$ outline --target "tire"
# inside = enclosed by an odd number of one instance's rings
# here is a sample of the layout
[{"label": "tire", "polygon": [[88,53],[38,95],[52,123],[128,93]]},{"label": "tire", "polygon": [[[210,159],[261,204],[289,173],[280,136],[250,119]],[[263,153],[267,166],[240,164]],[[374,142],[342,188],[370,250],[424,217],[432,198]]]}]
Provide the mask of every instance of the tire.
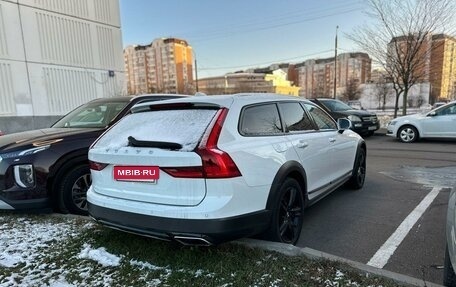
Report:
[{"label": "tire", "polygon": [[60,179],[60,183],[58,187],[59,208],[62,213],[69,213],[83,215],[87,215],[87,191],[90,186],[91,182],[90,170],[87,165],[78,165],[66,172],[64,176]]},{"label": "tire", "polygon": [[448,247],[447,246],[445,250],[444,269],[444,277],[443,282],[444,286],[448,286],[452,287],[456,286],[456,275],[453,268],[451,263],[449,254],[448,249]]},{"label": "tire", "polygon": [[301,187],[295,179],[287,178],[283,183],[280,188],[277,200],[274,203],[273,207],[271,224],[264,237],[272,241],[286,243],[295,245],[299,238],[303,222],[304,203],[304,199]]},{"label": "tire", "polygon": [[419,138],[419,134],[416,128],[412,126],[408,125],[401,127],[398,131],[398,132],[397,136],[400,141],[404,143],[410,143],[414,142]]},{"label": "tire", "polygon": [[348,186],[354,189],[361,189],[363,186],[365,181],[366,171],[366,153],[365,149],[361,148],[358,151],[355,159],[353,171],[351,177],[348,182]]}]

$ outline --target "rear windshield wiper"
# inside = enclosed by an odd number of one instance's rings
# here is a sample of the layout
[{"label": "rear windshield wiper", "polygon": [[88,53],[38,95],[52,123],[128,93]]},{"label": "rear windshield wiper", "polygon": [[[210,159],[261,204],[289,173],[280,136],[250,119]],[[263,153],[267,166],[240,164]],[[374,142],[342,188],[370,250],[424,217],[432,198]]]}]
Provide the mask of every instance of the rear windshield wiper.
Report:
[{"label": "rear windshield wiper", "polygon": [[160,148],[165,149],[178,150],[182,149],[182,145],[178,143],[171,142],[153,141],[148,141],[138,140],[131,136],[128,137],[129,146],[136,147],[145,147]]}]

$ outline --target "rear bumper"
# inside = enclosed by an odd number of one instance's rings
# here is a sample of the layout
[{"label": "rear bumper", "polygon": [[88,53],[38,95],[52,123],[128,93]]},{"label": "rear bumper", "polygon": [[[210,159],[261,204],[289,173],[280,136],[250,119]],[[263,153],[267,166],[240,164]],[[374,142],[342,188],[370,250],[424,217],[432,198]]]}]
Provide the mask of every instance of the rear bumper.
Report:
[{"label": "rear bumper", "polygon": [[158,239],[177,241],[185,244],[208,245],[216,244],[257,234],[265,230],[269,227],[271,215],[270,211],[265,210],[233,217],[216,219],[186,219],[170,218],[146,215],[111,209],[95,205],[88,202],[88,209],[89,215],[98,222],[109,227]]}]

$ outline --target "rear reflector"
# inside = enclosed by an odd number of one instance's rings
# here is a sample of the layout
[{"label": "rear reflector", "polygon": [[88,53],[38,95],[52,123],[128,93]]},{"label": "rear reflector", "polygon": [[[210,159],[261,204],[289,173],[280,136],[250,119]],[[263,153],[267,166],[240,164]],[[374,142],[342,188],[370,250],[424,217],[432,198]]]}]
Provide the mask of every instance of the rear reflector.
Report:
[{"label": "rear reflector", "polygon": [[161,170],[173,177],[180,178],[202,178],[203,176],[203,168],[200,166],[196,166],[194,167],[169,167],[163,168],[162,166]]},{"label": "rear reflector", "polygon": [[104,169],[108,164],[95,162],[91,161],[90,160],[89,165],[91,170],[100,171]]}]

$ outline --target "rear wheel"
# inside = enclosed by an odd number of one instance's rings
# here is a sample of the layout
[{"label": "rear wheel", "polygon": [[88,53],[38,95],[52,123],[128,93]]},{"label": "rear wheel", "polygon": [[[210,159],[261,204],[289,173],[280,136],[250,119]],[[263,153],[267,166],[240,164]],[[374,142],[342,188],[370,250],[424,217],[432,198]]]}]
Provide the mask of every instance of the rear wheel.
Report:
[{"label": "rear wheel", "polygon": [[280,188],[279,195],[274,205],[271,225],[266,235],[267,239],[274,241],[292,244],[296,244],[300,235],[303,221],[304,201],[302,190],[299,184],[295,179],[287,178],[281,186]]},{"label": "rear wheel", "polygon": [[83,215],[87,215],[87,191],[91,184],[91,179],[90,170],[87,165],[78,165],[68,171],[61,179],[60,185],[58,186],[59,200],[59,207],[61,212],[66,213],[70,213]]},{"label": "rear wheel", "polygon": [[417,130],[415,127],[408,125],[409,126],[404,126],[399,129],[398,133],[398,137],[400,141],[406,143],[410,143],[414,142],[418,139],[419,135]]},{"label": "rear wheel", "polygon": [[366,171],[366,151],[362,148],[360,148],[355,159],[354,167],[351,178],[349,179],[348,184],[351,188],[357,189],[361,189],[363,186],[365,181]]}]

